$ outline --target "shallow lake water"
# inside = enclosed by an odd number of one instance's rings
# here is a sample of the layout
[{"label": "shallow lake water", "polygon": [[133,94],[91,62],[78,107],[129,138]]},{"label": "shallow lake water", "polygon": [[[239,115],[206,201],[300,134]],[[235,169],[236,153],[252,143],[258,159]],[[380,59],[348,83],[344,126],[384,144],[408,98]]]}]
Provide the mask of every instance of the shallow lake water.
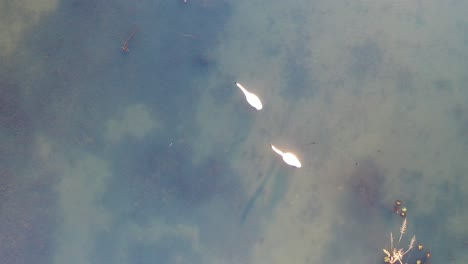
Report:
[{"label": "shallow lake water", "polygon": [[[466,263],[468,259],[468,161],[468,22],[466,1],[353,1],[297,0],[293,1],[169,0],[76,0],[0,1],[0,263],[174,263],[217,264],[352,263],[384,263],[385,249],[396,264],[392,249],[406,251],[414,235],[416,244],[402,257],[402,263]],[[288,167],[269,145],[294,153],[301,160],[302,168]],[[263,108],[259,111],[250,106],[234,82],[239,82],[262,100]],[[405,207],[405,218],[399,215]]]}]

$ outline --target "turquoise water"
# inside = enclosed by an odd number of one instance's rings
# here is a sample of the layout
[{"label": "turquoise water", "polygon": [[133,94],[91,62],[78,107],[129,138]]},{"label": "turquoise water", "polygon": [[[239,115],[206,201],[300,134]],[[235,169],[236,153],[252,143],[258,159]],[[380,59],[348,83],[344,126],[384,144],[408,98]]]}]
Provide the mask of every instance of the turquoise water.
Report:
[{"label": "turquoise water", "polygon": [[[384,249],[390,250],[390,231],[396,247],[406,249],[413,234],[425,250],[412,249],[402,261],[415,264],[418,258],[426,263],[465,263],[468,257],[467,203],[468,111],[467,65],[468,51],[468,20],[465,14],[468,4],[460,0],[442,4],[438,1],[242,1],[214,0],[62,1],[0,1],[0,263],[271,263],[384,263]],[[265,106],[260,112],[249,106],[234,82],[238,82],[259,96]],[[304,165],[299,169],[287,166],[269,145],[295,153]],[[396,243],[404,219],[393,211],[397,198],[407,209],[407,229],[400,243]]]}]

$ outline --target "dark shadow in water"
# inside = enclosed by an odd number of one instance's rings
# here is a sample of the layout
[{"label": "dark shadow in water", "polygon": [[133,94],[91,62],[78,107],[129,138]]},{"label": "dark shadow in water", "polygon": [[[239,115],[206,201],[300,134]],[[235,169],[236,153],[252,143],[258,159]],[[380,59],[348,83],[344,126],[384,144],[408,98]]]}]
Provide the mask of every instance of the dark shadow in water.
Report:
[{"label": "dark shadow in water", "polygon": [[196,264],[203,263],[201,257],[189,242],[179,238],[166,235],[166,237],[161,238],[158,242],[149,244],[145,242],[140,243],[136,242],[129,247],[129,254],[128,263],[141,264],[151,264],[156,262],[161,264],[182,263],[180,264],[191,263]]},{"label": "dark shadow in water", "polygon": [[244,224],[245,220],[246,220],[248,215],[254,207],[255,203],[263,193],[266,183],[270,177],[273,175],[269,174],[271,175],[265,175],[263,179],[260,183],[253,195],[250,198],[246,204],[242,212],[241,219],[241,224]]},{"label": "dark shadow in water", "polygon": [[452,94],[453,92],[453,85],[451,80],[442,78],[441,79],[437,79],[433,81],[433,85],[434,85],[436,91],[440,93],[445,93]]},{"label": "dark shadow in water", "polygon": [[22,99],[20,93],[20,87],[18,87],[10,77],[2,76],[0,79],[0,133],[2,140],[0,144],[0,158],[7,162],[4,164],[22,164],[24,160],[30,158],[30,150],[32,138],[32,123],[30,115],[24,108]]},{"label": "dark shadow in water", "polygon": [[328,246],[330,252],[324,255],[328,257],[322,261],[330,263],[340,263],[344,262],[357,263],[378,263],[382,262],[382,247],[386,246],[383,242],[387,243],[385,237],[389,231],[385,228],[385,224],[397,215],[392,213],[391,205],[386,205],[382,199],[382,196],[385,176],[382,171],[373,160],[365,160],[357,163],[350,175],[346,177],[346,181],[347,191],[344,195],[340,218],[342,221],[335,223],[333,230],[333,238]]},{"label": "dark shadow in water", "polygon": [[[240,224],[243,225],[251,214],[255,211],[257,216],[260,215],[264,217],[268,217],[273,212],[276,207],[281,201],[283,199],[284,195],[288,188],[289,184],[288,175],[292,168],[284,164],[280,164],[281,167],[278,171],[273,165],[267,174],[263,176],[262,180],[258,182],[258,186],[250,197],[246,202],[241,214],[240,219]],[[272,189],[268,192],[271,196],[268,200],[262,207],[257,204],[258,199],[260,199],[265,192],[265,188],[269,188]]]},{"label": "dark shadow in water", "polygon": [[55,228],[59,221],[56,213],[57,199],[57,195],[52,187],[56,182],[56,178],[48,174],[34,175],[35,180],[31,180],[18,173],[19,169],[11,169],[4,167],[4,158],[0,159],[0,235],[1,239],[0,254],[1,263],[52,263],[51,258],[53,254],[55,243],[54,244]]},{"label": "dark shadow in water", "polygon": [[349,187],[350,187],[353,204],[357,204],[357,207],[367,211],[370,208],[379,208],[382,204],[381,196],[380,195],[383,190],[382,188],[384,184],[385,179],[382,171],[373,160],[366,160],[355,163],[355,169],[349,178]]},{"label": "dark shadow in water", "polygon": [[463,142],[465,146],[468,146],[468,106],[465,104],[459,103],[452,106],[451,113],[449,113],[451,118],[456,122],[457,126],[457,133]]},{"label": "dark shadow in water", "polygon": [[352,61],[351,66],[349,70],[352,75],[359,81],[363,81],[367,79],[374,79],[376,78],[384,59],[384,53],[377,43],[371,40],[368,40],[363,43],[359,45],[352,47],[351,50]]},{"label": "dark shadow in water", "polygon": [[318,88],[318,82],[314,78],[314,73],[311,62],[306,59],[310,59],[305,53],[304,55],[305,50],[301,49],[297,50],[295,48],[294,52],[289,52],[285,62],[284,73],[286,82],[286,86],[282,88],[282,95],[294,101],[296,101],[300,98],[313,96]]},{"label": "dark shadow in water", "polygon": [[401,67],[397,69],[396,74],[396,84],[397,92],[402,94],[406,96],[410,95],[414,95],[415,90],[414,84],[415,85],[414,75],[409,68],[405,67]]}]

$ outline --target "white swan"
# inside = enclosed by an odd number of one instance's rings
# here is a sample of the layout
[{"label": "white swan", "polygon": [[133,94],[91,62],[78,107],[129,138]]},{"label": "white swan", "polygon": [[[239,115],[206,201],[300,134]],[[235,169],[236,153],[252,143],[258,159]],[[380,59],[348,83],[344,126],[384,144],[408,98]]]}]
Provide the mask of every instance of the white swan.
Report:
[{"label": "white swan", "polygon": [[284,162],[291,166],[299,168],[303,167],[302,166],[302,165],[298,158],[292,153],[288,152],[284,152],[280,150],[273,145],[271,144],[272,149],[283,158]]},{"label": "white swan", "polygon": [[237,82],[235,82],[235,83],[239,89],[240,88],[244,94],[248,103],[252,106],[258,110],[260,110],[264,107],[263,106],[258,96],[250,92],[240,84]]}]

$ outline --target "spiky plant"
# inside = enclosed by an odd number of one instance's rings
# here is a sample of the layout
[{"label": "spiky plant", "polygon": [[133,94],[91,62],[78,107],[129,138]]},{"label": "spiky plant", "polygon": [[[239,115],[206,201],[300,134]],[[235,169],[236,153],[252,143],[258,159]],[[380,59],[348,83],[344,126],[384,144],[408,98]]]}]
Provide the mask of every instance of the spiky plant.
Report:
[{"label": "spiky plant", "polygon": [[398,242],[395,246],[394,244],[392,231],[390,234],[390,248],[388,249],[383,249],[384,254],[385,252],[384,262],[391,264],[397,263],[402,264],[406,264],[409,263],[404,261],[404,259],[405,255],[412,250],[415,244],[416,240],[416,236],[413,236],[411,239],[407,249],[405,250],[404,248],[400,248],[400,243],[404,234],[406,233],[407,229],[407,221],[406,217],[403,221],[402,225],[400,228],[400,236]]}]

